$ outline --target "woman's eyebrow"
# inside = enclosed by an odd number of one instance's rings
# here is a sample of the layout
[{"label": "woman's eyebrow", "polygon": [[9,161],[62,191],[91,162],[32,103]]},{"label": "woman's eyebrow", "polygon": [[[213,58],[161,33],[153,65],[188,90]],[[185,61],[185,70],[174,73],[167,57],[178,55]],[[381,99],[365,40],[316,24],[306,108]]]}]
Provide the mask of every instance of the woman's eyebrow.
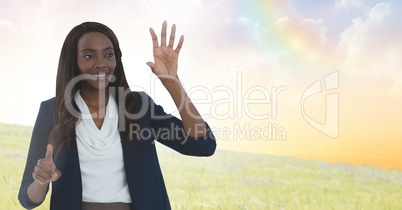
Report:
[{"label": "woman's eyebrow", "polygon": [[[93,52],[97,50],[94,49],[86,48],[80,51],[83,52],[88,51]],[[103,51],[111,50],[115,50],[114,49],[113,47],[106,47],[108,48],[104,48]]]},{"label": "woman's eyebrow", "polygon": [[111,50],[115,50],[114,49],[113,47],[108,47],[104,49],[102,50],[104,51]]}]

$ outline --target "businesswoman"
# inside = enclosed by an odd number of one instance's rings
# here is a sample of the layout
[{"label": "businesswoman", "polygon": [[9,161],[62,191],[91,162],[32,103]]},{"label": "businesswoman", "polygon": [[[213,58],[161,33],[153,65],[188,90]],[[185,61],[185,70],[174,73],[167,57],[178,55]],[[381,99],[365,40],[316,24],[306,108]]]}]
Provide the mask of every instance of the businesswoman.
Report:
[{"label": "businesswoman", "polygon": [[171,29],[171,34],[167,38],[167,21],[162,24],[160,43],[153,29],[149,29],[152,39],[154,61],[146,63],[160,80],[171,96],[181,116],[181,120],[164,112],[163,108],[155,103],[145,92],[131,92],[126,79],[121,59],[122,55],[117,38],[111,29],[101,23],[85,22],[73,28],[67,36],[62,47],[56,81],[56,97],[42,102],[33,131],[26,164],[18,197],[23,207],[34,208],[42,204],[51,184],[51,195],[50,210],[74,209],[92,210],[112,209],[130,210],[170,209],[169,201],[157,156],[154,140],[159,142],[183,154],[197,156],[210,156],[215,152],[216,141],[208,125],[202,118],[184,90],[178,75],[178,57],[185,38],[181,36],[175,48],[175,24]]}]

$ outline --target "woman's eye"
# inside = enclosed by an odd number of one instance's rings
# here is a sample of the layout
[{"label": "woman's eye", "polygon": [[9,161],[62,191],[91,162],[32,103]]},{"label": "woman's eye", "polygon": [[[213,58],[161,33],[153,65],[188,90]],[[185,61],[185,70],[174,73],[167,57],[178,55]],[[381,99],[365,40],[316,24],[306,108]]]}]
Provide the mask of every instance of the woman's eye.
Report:
[{"label": "woman's eye", "polygon": [[82,56],[84,57],[82,58],[87,59],[94,57],[93,56],[89,54],[87,54]]},{"label": "woman's eye", "polygon": [[106,57],[113,57],[115,55],[112,53],[108,53],[107,52]]}]

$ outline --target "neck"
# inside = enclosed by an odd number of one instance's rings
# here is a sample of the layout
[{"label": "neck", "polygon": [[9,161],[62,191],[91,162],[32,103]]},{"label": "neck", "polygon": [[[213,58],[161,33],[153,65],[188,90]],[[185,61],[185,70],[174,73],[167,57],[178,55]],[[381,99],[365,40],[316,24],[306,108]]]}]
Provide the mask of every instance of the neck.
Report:
[{"label": "neck", "polygon": [[84,100],[88,107],[95,108],[103,107],[106,106],[107,103],[109,98],[109,93],[108,88],[103,89],[101,90],[92,88],[85,86],[83,86],[80,91],[81,96]]}]

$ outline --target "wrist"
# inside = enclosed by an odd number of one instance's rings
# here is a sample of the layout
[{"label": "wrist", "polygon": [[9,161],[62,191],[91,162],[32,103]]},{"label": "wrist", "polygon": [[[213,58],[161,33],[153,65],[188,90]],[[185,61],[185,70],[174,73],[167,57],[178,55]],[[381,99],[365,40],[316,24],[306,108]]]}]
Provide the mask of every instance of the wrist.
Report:
[{"label": "wrist", "polygon": [[163,85],[169,92],[171,91],[180,90],[182,87],[181,83],[177,75],[176,77],[171,76],[170,78],[170,76],[162,79],[161,80],[161,81]]},{"label": "wrist", "polygon": [[50,182],[49,181],[43,182],[39,182],[41,181],[34,180],[34,182],[33,182],[36,187],[38,187],[43,188],[41,187],[46,188],[49,186]]}]

